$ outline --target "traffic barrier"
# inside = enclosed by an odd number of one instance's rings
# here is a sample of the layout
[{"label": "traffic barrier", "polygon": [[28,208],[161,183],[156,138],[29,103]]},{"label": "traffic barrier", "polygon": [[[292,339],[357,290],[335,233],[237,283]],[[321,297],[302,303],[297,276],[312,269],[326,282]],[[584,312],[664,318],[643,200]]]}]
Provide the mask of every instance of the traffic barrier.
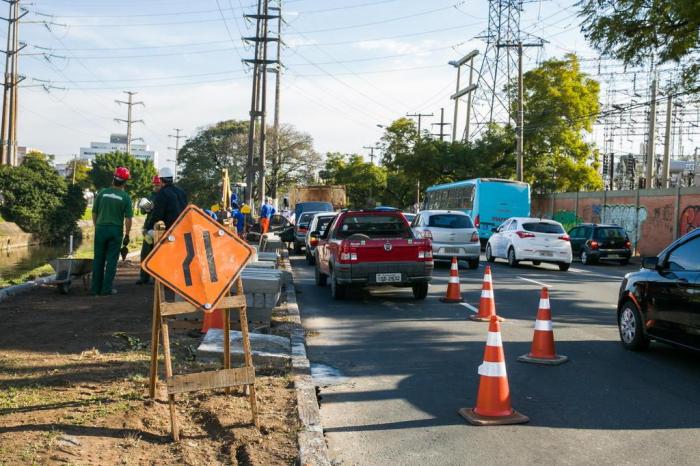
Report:
[{"label": "traffic barrier", "polygon": [[223,313],[221,309],[215,309],[211,312],[204,312],[201,331],[202,334],[206,334],[209,329],[223,329],[224,323]]},{"label": "traffic barrier", "polygon": [[551,365],[558,365],[564,363],[568,360],[567,356],[556,354],[552,324],[550,301],[547,287],[542,288],[537,316],[534,327],[534,332],[530,353],[518,357],[518,361],[531,363]]},{"label": "traffic barrier", "polygon": [[529,421],[528,417],[512,409],[504,354],[500,330],[500,326],[497,316],[493,315],[490,320],[489,329],[484,355],[483,363],[477,368],[480,379],[477,397],[476,407],[459,409],[458,413],[471,424],[479,426],[490,425],[504,425],[525,423]]},{"label": "traffic barrier", "polygon": [[[496,316],[496,309],[494,295],[492,276],[490,266],[486,265],[485,269],[480,300],[478,314],[469,316],[470,320],[482,322],[489,322],[492,316]],[[497,316],[498,321],[504,321],[505,319]]]},{"label": "traffic barrier", "polygon": [[451,267],[449,279],[446,294],[446,296],[439,299],[443,302],[448,303],[458,303],[464,301],[461,295],[460,286],[458,267],[458,262],[456,257],[453,257]]}]

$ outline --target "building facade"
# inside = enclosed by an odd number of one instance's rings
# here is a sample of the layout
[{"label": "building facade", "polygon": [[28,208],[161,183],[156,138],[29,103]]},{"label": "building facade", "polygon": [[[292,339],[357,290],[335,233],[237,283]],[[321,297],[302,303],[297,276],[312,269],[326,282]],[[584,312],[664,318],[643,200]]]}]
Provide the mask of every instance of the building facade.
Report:
[{"label": "building facade", "polygon": [[[80,159],[92,162],[97,155],[115,152],[126,152],[127,148],[127,142],[126,135],[122,134],[110,134],[110,142],[91,142],[89,147],[84,147],[80,148]],[[131,153],[136,159],[150,161],[157,166],[158,160],[158,155],[157,151],[151,150],[149,146],[145,144],[137,144],[131,143]]]}]

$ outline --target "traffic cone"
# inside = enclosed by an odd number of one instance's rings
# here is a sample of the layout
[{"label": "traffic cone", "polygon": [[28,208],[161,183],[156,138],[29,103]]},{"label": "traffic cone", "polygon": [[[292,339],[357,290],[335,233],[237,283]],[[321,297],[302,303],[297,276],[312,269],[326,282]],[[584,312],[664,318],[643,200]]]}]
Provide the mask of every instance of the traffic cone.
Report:
[{"label": "traffic cone", "polygon": [[478,371],[480,378],[476,407],[459,409],[458,413],[470,423],[477,426],[490,425],[499,425],[516,424],[528,422],[529,418],[514,410],[511,405],[510,395],[504,354],[500,330],[500,326],[497,316],[493,315],[490,320],[489,330],[484,355],[483,363],[479,366]]},{"label": "traffic cone", "polygon": [[223,329],[224,323],[223,313],[222,309],[215,309],[211,312],[204,312],[204,316],[202,324],[201,333],[204,334],[211,328],[218,329]]},{"label": "traffic cone", "polygon": [[[490,266],[486,265],[485,269],[480,300],[478,314],[469,316],[470,320],[482,322],[489,322],[492,316],[496,316],[496,310],[491,271]],[[503,317],[497,317],[499,321],[503,321]]]},{"label": "traffic cone", "polygon": [[529,353],[518,357],[518,361],[525,362],[552,365],[558,365],[567,361],[569,357],[556,354],[555,349],[554,337],[551,318],[551,311],[547,287],[542,288],[537,316],[534,327],[534,334],[531,349]]},{"label": "traffic cone", "polygon": [[453,257],[451,267],[449,279],[446,294],[446,296],[439,299],[443,302],[448,303],[458,303],[464,301],[461,295],[460,286],[458,267],[458,262],[456,257]]}]

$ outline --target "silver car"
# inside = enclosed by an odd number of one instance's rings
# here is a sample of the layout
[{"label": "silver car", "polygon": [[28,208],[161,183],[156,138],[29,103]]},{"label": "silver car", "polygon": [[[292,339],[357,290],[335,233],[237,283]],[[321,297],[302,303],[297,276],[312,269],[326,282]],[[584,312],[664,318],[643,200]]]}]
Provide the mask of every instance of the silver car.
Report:
[{"label": "silver car", "polygon": [[333,212],[319,212],[314,215],[309,224],[305,239],[306,257],[307,263],[310,265],[314,265],[315,261],[314,253],[318,240],[311,237],[311,233],[315,232],[322,234],[338,213]]},{"label": "silver car", "polygon": [[430,238],[432,242],[434,260],[451,260],[454,256],[459,260],[467,261],[470,269],[475,269],[479,266],[480,250],[480,243],[478,231],[475,227],[470,216],[460,211],[440,210],[426,210],[418,213],[412,224],[414,235],[419,238]]}]

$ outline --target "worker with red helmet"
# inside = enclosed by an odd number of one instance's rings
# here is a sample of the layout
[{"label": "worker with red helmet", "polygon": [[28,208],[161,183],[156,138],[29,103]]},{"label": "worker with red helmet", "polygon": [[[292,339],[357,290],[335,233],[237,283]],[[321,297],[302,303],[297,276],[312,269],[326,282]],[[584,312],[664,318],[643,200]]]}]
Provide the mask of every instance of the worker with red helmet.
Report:
[{"label": "worker with red helmet", "polygon": [[93,295],[107,295],[116,294],[116,290],[112,287],[117,265],[120,249],[128,245],[133,215],[131,198],[125,191],[125,186],[130,177],[130,173],[127,167],[117,167],[114,173],[112,186],[101,190],[95,198],[92,210],[92,217],[95,228],[94,245],[94,254],[91,291]]},{"label": "worker with red helmet", "polygon": [[[154,175],[152,179],[152,194],[147,197],[149,198],[142,198],[139,202],[138,206],[142,214],[147,215],[144,224],[150,223],[149,222],[153,214],[153,205],[155,197],[162,185],[159,175]],[[142,263],[153,248],[153,235],[145,228],[142,229],[143,239],[140,257]],[[151,279],[150,275],[145,270],[141,268],[139,278],[136,282],[137,285],[141,285],[150,283]]]}]

